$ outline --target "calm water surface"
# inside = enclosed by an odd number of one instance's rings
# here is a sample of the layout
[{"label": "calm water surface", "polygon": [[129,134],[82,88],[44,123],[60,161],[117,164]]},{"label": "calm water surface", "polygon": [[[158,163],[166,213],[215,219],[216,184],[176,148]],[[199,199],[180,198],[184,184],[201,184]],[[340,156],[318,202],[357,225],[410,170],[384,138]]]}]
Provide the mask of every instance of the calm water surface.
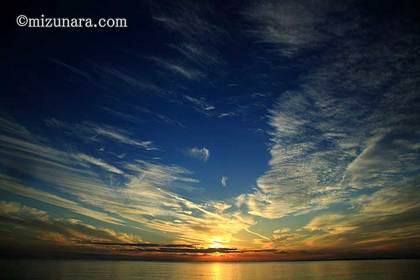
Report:
[{"label": "calm water surface", "polygon": [[84,260],[46,261],[23,260],[19,261],[1,260],[0,265],[0,279],[69,279],[73,280],[84,279],[163,279],[167,280],[176,279],[203,279],[207,280],[232,279],[268,280],[273,279],[356,279],[360,280],[367,279],[420,279],[420,260],[386,260],[352,261],[298,262],[235,263],[179,263],[157,262],[115,261],[88,261]]}]

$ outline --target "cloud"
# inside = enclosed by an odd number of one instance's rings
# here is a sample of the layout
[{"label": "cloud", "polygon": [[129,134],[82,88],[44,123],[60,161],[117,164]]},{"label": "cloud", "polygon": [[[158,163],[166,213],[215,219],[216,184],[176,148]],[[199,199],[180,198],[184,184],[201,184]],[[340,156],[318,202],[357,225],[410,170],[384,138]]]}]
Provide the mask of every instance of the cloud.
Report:
[{"label": "cloud", "polygon": [[62,67],[79,76],[85,79],[90,82],[94,81],[93,80],[91,76],[87,72],[80,69],[76,67],[63,62],[55,59],[48,59],[52,62]]},{"label": "cloud", "polygon": [[[250,216],[244,215],[224,203],[197,203],[174,192],[175,190],[184,189],[198,182],[187,169],[174,165],[165,165],[142,160],[132,160],[116,167],[102,160],[78,153],[68,152],[50,147],[44,143],[33,143],[29,140],[20,139],[16,136],[8,138],[0,138],[0,164],[8,164],[8,170],[13,170],[30,179],[31,183],[21,182],[8,175],[2,175],[0,186],[3,191],[58,207],[70,212],[111,224],[124,225],[134,230],[157,232],[165,232],[166,237],[179,242],[190,242],[204,246],[209,246],[214,243],[215,238],[222,244],[235,240],[233,236],[243,231],[255,236],[259,235],[248,228],[256,222]],[[108,178],[110,174],[119,179],[117,184]],[[105,172],[99,172],[90,166],[99,166]],[[197,151],[204,151],[205,156],[210,153],[204,148]],[[40,190],[39,185],[44,186],[45,190]],[[204,156],[200,152],[200,159]]]},{"label": "cloud", "polygon": [[17,123],[14,120],[6,118],[0,116],[0,127],[1,131],[5,134],[11,135],[15,135],[21,138],[25,139],[29,139],[34,137],[25,127]]},{"label": "cloud", "polygon": [[179,253],[200,254],[223,253],[229,253],[238,252],[237,248],[200,248],[192,244],[167,244],[145,243],[125,243],[95,242],[89,242],[89,244],[100,245],[104,246],[127,247],[129,250],[142,253],[143,252],[169,253]]},{"label": "cloud", "polygon": [[143,253],[152,252],[156,253],[193,254],[197,254],[201,255],[206,254],[212,254],[216,253],[229,254],[256,253],[272,253],[277,251],[274,249],[270,249],[242,250],[237,248],[217,247],[218,248],[210,247],[198,247],[193,244],[168,244],[146,243],[123,243],[101,242],[91,242],[88,244],[101,245],[106,247],[111,246],[116,248],[121,247],[128,247],[124,251],[139,253]]},{"label": "cloud", "polygon": [[123,174],[123,171],[120,170],[114,166],[111,165],[100,159],[95,158],[87,155],[85,154],[80,153],[73,156],[80,161],[83,161],[96,166],[100,167],[109,172],[119,174]]},{"label": "cloud", "polygon": [[221,178],[221,182],[222,186],[226,187],[228,182],[228,177],[226,176],[222,176]]},{"label": "cloud", "polygon": [[36,219],[43,220],[47,220],[48,218],[48,212],[26,206],[19,203],[6,201],[0,201],[0,214],[1,216],[12,217],[16,217],[20,219],[28,217],[36,217]]},{"label": "cloud", "polygon": [[352,203],[354,207],[359,210],[362,215],[369,217],[383,217],[395,215],[398,215],[416,210],[420,205],[420,195],[416,191],[416,184],[418,184],[419,178],[415,178],[404,182],[397,186],[390,186],[380,189],[369,195],[362,195],[352,199]]},{"label": "cloud", "polygon": [[203,77],[203,73],[202,73],[198,70],[189,67],[185,65],[183,65],[179,63],[171,62],[164,60],[160,58],[153,57],[149,59],[151,59],[155,62],[160,66],[167,69],[176,74],[178,74],[186,78],[191,80],[195,80],[199,79]]},{"label": "cloud", "polygon": [[147,149],[148,150],[152,150],[157,149],[152,146],[152,142],[150,141],[138,141],[131,138],[116,130],[109,127],[101,127],[92,125],[92,127],[97,134],[97,135],[105,137],[115,141],[130,145],[136,146]]},{"label": "cloud", "polygon": [[[167,102],[190,107],[199,112],[207,115],[216,108],[204,97],[197,97],[187,96],[184,94],[179,94],[171,90],[165,90],[151,82],[141,80],[131,73],[127,73],[113,68],[99,68],[102,72],[124,83],[137,90],[152,93],[154,97],[158,97]],[[165,59],[153,56],[143,57],[142,59],[154,62],[159,66],[177,75],[179,75],[190,80],[197,80],[202,78],[205,76],[203,71],[185,63],[185,61],[177,59]],[[139,112],[149,114],[149,120],[151,115],[154,120],[183,127],[183,124],[164,115],[146,108],[141,108],[135,105],[127,104],[127,105]],[[101,109],[113,115],[132,123],[138,122],[139,118],[133,115],[134,114],[123,113],[115,109],[102,106],[100,106]],[[94,124],[87,122],[83,123],[86,124],[95,125]],[[116,128],[111,129],[116,130]]]},{"label": "cloud", "polygon": [[199,159],[205,162],[207,161],[210,156],[210,151],[206,148],[205,147],[201,148],[195,148],[195,147],[187,150],[187,154],[192,157]]},{"label": "cloud", "polygon": [[192,62],[196,65],[200,66],[203,68],[211,66],[215,66],[222,63],[220,56],[214,53],[217,51],[212,47],[209,51],[209,46],[200,45],[194,42],[185,42],[177,45],[171,45],[171,47],[178,51],[181,54],[191,62]]},{"label": "cloud", "polygon": [[[135,105],[130,104],[126,104],[127,108],[131,109],[134,112],[128,113],[102,106],[98,107],[112,115],[131,123],[137,123],[147,121],[154,121],[175,126],[182,127],[186,127],[182,123],[168,116],[151,110],[146,108]],[[168,97],[167,101],[176,102],[173,100]],[[145,116],[139,116],[141,115],[147,115]]]},{"label": "cloud", "polygon": [[153,10],[154,14],[153,18],[169,30],[175,32],[186,40],[193,42],[199,42],[206,39],[213,40],[225,33],[220,27],[213,23],[213,19],[218,17],[213,6],[208,3],[185,2],[183,3],[172,3],[164,7],[155,5]]},{"label": "cloud", "polygon": [[115,116],[128,122],[134,123],[138,123],[140,120],[140,119],[133,115],[127,113],[123,113],[119,111],[106,107],[100,106],[100,108],[111,115]]},{"label": "cloud", "polygon": [[[418,61],[410,34],[404,33],[399,25],[390,23],[387,40],[380,38],[374,42],[366,42],[359,38],[349,39],[315,58],[317,66],[302,74],[300,78],[301,83],[296,89],[282,92],[267,116],[271,127],[269,151],[271,157],[268,170],[257,179],[256,191],[237,196],[237,205],[247,207],[248,213],[270,219],[274,219],[292,215],[303,214],[329,208],[332,204],[345,203],[362,192],[374,191],[397,184],[419,171],[419,158],[416,148],[419,142],[418,125],[419,112],[418,93],[415,92],[419,79],[411,74],[418,66],[405,71],[403,66],[410,61]],[[317,44],[320,34],[312,37],[314,29],[325,20],[317,10],[325,7],[312,4],[293,3],[288,3],[303,13],[309,13],[309,19],[280,17],[274,19],[275,4],[266,4],[256,15],[280,25],[280,30],[303,20],[296,32],[303,32],[300,37],[285,34],[280,37],[278,47],[281,52],[294,45],[300,48]],[[363,32],[377,37],[378,30],[374,28],[363,28]],[[348,22],[344,22],[338,29],[347,30]],[[323,42],[329,42],[328,37],[321,36]],[[357,23],[350,28],[359,28]],[[308,11],[306,5],[312,5]]]},{"label": "cloud", "polygon": [[87,242],[82,242],[91,244],[109,246],[121,246],[147,248],[159,247],[166,248],[192,248],[195,246],[192,244],[168,244],[148,243],[133,243],[113,242],[108,242],[94,241],[91,241]]},{"label": "cloud", "polygon": [[257,24],[248,30],[250,34],[258,38],[262,43],[275,45],[280,54],[285,56],[292,57],[304,50],[310,49],[322,45],[327,41],[331,39],[333,35],[341,35],[356,28],[350,24],[344,26],[340,25],[341,29],[330,27],[333,23],[337,25],[335,17],[340,17],[340,15],[346,13],[347,3],[338,3],[322,1],[262,1],[250,6],[243,14],[246,19]]},{"label": "cloud", "polygon": [[229,213],[221,212],[210,206],[199,204],[171,192],[167,186],[172,184],[172,181],[160,186],[145,177],[133,177],[125,187],[121,189],[118,194],[106,193],[98,195],[86,189],[74,190],[73,195],[81,198],[84,202],[92,204],[99,208],[104,209],[113,213],[117,213],[121,217],[135,223],[139,223],[139,226],[148,228],[154,231],[166,232],[168,236],[175,236],[179,241],[192,242],[200,244],[212,244],[211,238],[217,236],[223,240],[232,240],[232,235],[248,228],[254,221],[251,219],[245,219],[237,213]]},{"label": "cloud", "polygon": [[[39,234],[46,240],[83,240],[79,245],[102,247],[135,247],[133,251],[191,254],[253,252],[261,251],[279,253],[299,252],[312,256],[346,256],[345,252],[369,250],[417,249],[420,240],[418,223],[419,211],[418,180],[409,180],[419,173],[419,78],[413,73],[419,73],[418,35],[411,34],[410,19],[379,21],[351,7],[352,2],[338,3],[319,1],[261,1],[252,4],[242,14],[249,25],[246,32],[261,43],[251,50],[264,64],[247,64],[252,70],[269,68],[272,75],[285,66],[293,79],[282,79],[275,81],[270,73],[260,73],[251,79],[257,87],[270,85],[270,93],[260,88],[250,89],[253,94],[244,98],[233,95],[226,103],[188,93],[188,88],[171,79],[172,90],[165,91],[154,83],[120,69],[101,67],[99,72],[112,83],[121,82],[131,90],[153,93],[168,101],[187,106],[207,116],[227,117],[253,111],[249,118],[267,121],[269,141],[267,169],[255,180],[255,186],[234,198],[224,201],[196,200],[187,192],[197,190],[199,182],[191,171],[171,163],[163,163],[153,153],[156,148],[155,143],[119,128],[91,122],[72,124],[54,119],[45,121],[49,130],[54,129],[75,142],[55,141],[56,133],[49,134],[54,140],[38,137],[19,124],[0,117],[0,163],[2,171],[0,189],[14,199],[62,211],[63,215],[75,216],[82,220],[56,219],[46,215],[45,211],[11,203],[2,204],[2,221],[17,226],[46,228],[53,224],[61,227]],[[229,36],[216,23],[225,24],[224,19],[215,18],[213,10],[200,3],[183,4],[175,3],[152,11],[155,20],[180,40],[170,44],[168,53],[179,56],[153,59],[160,67],[191,82],[208,77],[222,62],[218,42]],[[109,231],[92,225],[97,222],[126,227],[130,231],[153,232],[145,235],[170,240],[167,244],[141,242],[123,237],[113,238]],[[206,148],[194,147],[187,151],[188,155],[203,161],[208,161],[211,152]],[[131,122],[137,121],[134,115],[103,107],[107,112]],[[174,123],[170,118],[151,112],[155,119],[167,123]],[[225,80],[211,79],[209,86],[230,85]],[[58,63],[75,74],[87,78],[76,68]],[[85,145],[105,147],[99,157],[92,152],[98,148]],[[237,92],[247,76],[235,81]],[[261,113],[275,96],[267,115]],[[227,185],[228,177],[222,176],[221,185]],[[235,39],[243,39],[240,34],[233,34]],[[220,248],[212,248],[210,244],[220,244]],[[273,57],[273,50],[282,57]],[[227,103],[236,109],[224,108]],[[178,246],[169,242],[184,242]],[[96,233],[85,234],[90,229]]]},{"label": "cloud", "polygon": [[209,103],[206,98],[202,97],[194,97],[187,95],[183,95],[184,99],[187,100],[190,105],[192,105],[195,110],[206,115],[208,115],[212,113],[212,111],[216,109],[215,106]]},{"label": "cloud", "polygon": [[[111,229],[92,226],[76,219],[67,219],[52,217],[47,212],[15,202],[0,201],[0,223],[8,225],[12,227],[20,227],[19,231],[13,233],[13,238],[28,238],[24,236],[30,233],[30,238],[39,242],[51,242],[61,246],[76,245],[89,242],[93,240],[105,242],[138,242],[142,240],[138,237],[124,233],[118,233]],[[20,240],[24,245],[29,240]]]},{"label": "cloud", "polygon": [[225,113],[221,113],[216,117],[220,118],[233,117],[237,115],[237,113],[233,112],[229,112]]},{"label": "cloud", "polygon": [[45,125],[50,128],[61,128],[66,127],[66,123],[63,122],[54,118],[48,118],[44,120]]},{"label": "cloud", "polygon": [[127,131],[110,126],[106,125],[99,125],[95,123],[86,121],[81,123],[75,124],[68,123],[54,119],[46,119],[46,125],[52,128],[65,130],[65,132],[70,134],[85,141],[90,142],[112,141],[121,144],[129,145],[135,147],[141,148],[149,151],[158,150],[154,146],[152,141],[147,141],[136,139],[130,135]]},{"label": "cloud", "polygon": [[174,73],[191,80],[197,80],[205,78],[210,73],[219,73],[217,66],[223,65],[222,53],[218,50],[225,40],[229,38],[228,32],[220,24],[220,19],[215,6],[211,3],[202,2],[198,3],[188,1],[181,3],[173,2],[169,4],[161,5],[157,3],[152,4],[153,19],[168,31],[175,40],[169,44],[171,53],[174,49],[177,53],[177,55],[169,59],[156,58],[156,61],[162,66]]},{"label": "cloud", "polygon": [[155,95],[166,98],[167,97],[164,91],[159,87],[155,84],[151,82],[142,80],[141,79],[130,74],[119,70],[115,68],[105,68],[103,67],[99,69],[104,73],[111,76],[120,81],[121,81],[131,87],[146,93],[152,93]]},{"label": "cloud", "polygon": [[91,218],[101,221],[113,224],[121,225],[123,221],[117,218],[113,217],[108,214],[103,212],[90,209],[83,206],[79,203],[51,193],[35,189],[24,185],[17,181],[13,179],[0,174],[0,190],[7,192],[12,193],[35,200],[68,210],[75,213]]},{"label": "cloud", "polygon": [[231,205],[222,201],[210,201],[206,203],[206,208],[207,206],[209,210],[210,209],[215,210],[215,212],[220,214],[231,208],[234,205]]},{"label": "cloud", "polygon": [[141,249],[138,251],[145,252],[152,252],[173,253],[179,253],[198,254],[203,254],[224,253],[224,254],[231,253],[237,253],[239,251],[235,248],[160,248],[158,249]]},{"label": "cloud", "polygon": [[169,166],[171,165],[156,164],[140,160],[136,160],[135,162],[126,164],[126,168],[131,171],[135,172],[137,177],[154,185],[167,188],[169,183],[173,184],[178,182],[183,183],[198,183],[199,181],[191,177],[192,173],[186,169],[175,165]]},{"label": "cloud", "polygon": [[279,250],[306,250],[300,255],[320,254],[326,256],[345,256],[349,254],[356,257],[363,257],[379,254],[383,256],[403,256],[409,248],[416,250],[413,246],[420,240],[419,228],[416,217],[420,214],[420,196],[416,189],[419,178],[417,177],[400,184],[382,188],[372,193],[353,197],[351,201],[352,207],[346,210],[339,211],[329,210],[312,217],[308,223],[296,229],[284,228],[273,231],[273,247]]},{"label": "cloud", "polygon": [[322,231],[327,232],[330,234],[341,234],[348,231],[353,231],[358,227],[355,225],[350,225],[346,223],[346,216],[338,214],[324,214],[313,219],[303,228],[313,231]]}]

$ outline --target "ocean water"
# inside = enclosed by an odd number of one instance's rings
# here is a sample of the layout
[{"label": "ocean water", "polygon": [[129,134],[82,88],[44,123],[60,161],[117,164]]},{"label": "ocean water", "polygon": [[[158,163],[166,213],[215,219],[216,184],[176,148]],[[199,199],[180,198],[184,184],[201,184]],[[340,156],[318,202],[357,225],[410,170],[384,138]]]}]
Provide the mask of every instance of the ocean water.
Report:
[{"label": "ocean water", "polygon": [[420,279],[420,260],[385,260],[351,261],[333,261],[279,262],[221,263],[142,262],[136,261],[109,261],[75,260],[48,261],[36,260],[22,260],[18,261],[2,260],[0,264],[0,279],[67,279],[71,280],[88,279],[161,279],[169,280],[176,279],[186,279],[190,280],[199,279],[207,280],[234,279],[266,280],[275,279],[355,279],[359,280],[370,279]]}]

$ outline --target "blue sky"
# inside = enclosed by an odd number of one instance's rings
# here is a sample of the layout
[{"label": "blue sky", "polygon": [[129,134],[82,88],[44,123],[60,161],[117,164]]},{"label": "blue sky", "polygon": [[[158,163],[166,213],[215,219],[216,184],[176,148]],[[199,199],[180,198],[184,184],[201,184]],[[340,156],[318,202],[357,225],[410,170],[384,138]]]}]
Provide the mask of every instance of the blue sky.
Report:
[{"label": "blue sky", "polygon": [[254,259],[287,259],[396,256],[412,256],[418,254],[420,200],[418,193],[420,155],[419,48],[418,21],[414,3],[346,1],[342,2],[314,1],[151,2],[143,1],[116,5],[106,2],[87,4],[21,5],[11,12],[12,17],[18,14],[58,16],[126,17],[128,29],[95,30],[31,29],[11,28],[3,51],[0,129],[0,225],[2,246],[10,251],[24,252],[36,247],[42,252],[61,252],[111,254],[150,258],[192,258],[218,255]]}]

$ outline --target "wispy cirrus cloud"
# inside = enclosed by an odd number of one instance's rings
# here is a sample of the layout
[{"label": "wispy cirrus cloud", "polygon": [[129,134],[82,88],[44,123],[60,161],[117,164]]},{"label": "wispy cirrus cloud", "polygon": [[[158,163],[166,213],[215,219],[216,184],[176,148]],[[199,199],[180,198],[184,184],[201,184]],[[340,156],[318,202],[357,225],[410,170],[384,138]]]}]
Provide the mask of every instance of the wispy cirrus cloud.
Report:
[{"label": "wispy cirrus cloud", "polygon": [[151,151],[158,149],[153,146],[153,142],[151,141],[138,140],[133,137],[126,131],[122,129],[118,129],[114,127],[105,125],[99,125],[95,123],[86,121],[81,123],[75,124],[68,123],[54,119],[48,119],[45,121],[48,126],[58,129],[62,129],[78,138],[82,139],[89,142],[96,142],[100,141],[105,140],[113,141],[117,143],[129,145]]},{"label": "wispy cirrus cloud", "polygon": [[209,103],[209,102],[206,98],[202,97],[194,97],[187,95],[183,95],[184,99],[188,101],[191,105],[192,104],[194,109],[202,113],[206,114],[210,114],[212,112],[211,111],[215,110],[215,106]]},{"label": "wispy cirrus cloud", "polygon": [[[247,31],[259,39],[261,43],[274,45],[274,49],[284,56],[291,57],[296,55],[304,50],[309,50],[324,44],[334,36],[339,37],[353,30],[357,27],[356,21],[345,26],[335,27],[333,23],[337,15],[346,15],[348,3],[337,3],[322,1],[267,1],[261,1],[250,6],[243,14],[245,19],[257,23]],[[328,17],[329,23],[325,22]]]},{"label": "wispy cirrus cloud", "polygon": [[90,82],[93,82],[93,79],[91,75],[87,72],[79,68],[61,61],[56,59],[48,59],[52,62],[62,67],[78,76],[79,76],[85,79]]},{"label": "wispy cirrus cloud", "polygon": [[29,186],[23,184],[15,179],[0,174],[0,189],[6,192],[15,194],[57,207],[62,208],[75,213],[81,215],[104,222],[121,225],[123,223],[122,220],[100,211],[93,210],[82,205],[81,203],[50,192],[39,190]]},{"label": "wispy cirrus cloud", "polygon": [[172,62],[159,58],[155,57],[151,57],[150,59],[157,63],[160,66],[176,74],[183,76],[183,77],[191,80],[195,80],[199,79],[203,77],[203,73],[197,69],[191,68],[187,66],[180,63]]},{"label": "wispy cirrus cloud", "polygon": [[85,154],[80,153],[75,155],[74,154],[74,158],[78,159],[79,161],[83,161],[89,164],[100,167],[109,172],[119,174],[123,174],[123,171],[122,171],[116,167],[100,159],[96,158],[90,156]]},{"label": "wispy cirrus cloud", "polygon": [[92,125],[92,127],[94,131],[97,135],[102,136],[109,139],[126,144],[136,146],[147,149],[148,150],[153,150],[157,148],[152,147],[152,142],[150,141],[141,141],[135,140],[119,131],[109,127],[103,127]]},{"label": "wispy cirrus cloud", "polygon": [[24,228],[25,231],[14,232],[12,237],[7,233],[1,238],[15,238],[17,237],[24,238],[29,232],[31,240],[26,240],[19,241],[23,244],[33,242],[34,239],[40,242],[45,242],[52,243],[58,246],[79,246],[84,243],[85,245],[88,241],[115,242],[140,242],[140,238],[125,233],[117,232],[111,229],[107,228],[96,227],[76,219],[67,219],[54,217],[45,211],[30,207],[16,202],[0,201],[0,223],[6,224],[12,228]]},{"label": "wispy cirrus cloud", "polygon": [[131,114],[127,113],[120,112],[120,111],[109,108],[108,107],[100,106],[101,109],[111,115],[115,116],[128,122],[134,123],[138,123],[140,120],[139,118]]},{"label": "wispy cirrus cloud", "polygon": [[[251,217],[242,214],[228,205],[223,204],[223,211],[220,203],[216,204],[198,203],[177,194],[175,190],[198,183],[190,171],[174,165],[166,165],[154,163],[143,160],[134,160],[116,167],[105,161],[88,155],[60,150],[50,147],[45,143],[34,143],[29,139],[18,139],[18,135],[10,135],[10,139],[0,143],[0,153],[8,157],[2,157],[1,164],[8,164],[8,169],[23,174],[35,184],[30,186],[8,175],[2,176],[1,187],[2,191],[21,196],[60,208],[71,213],[95,219],[105,223],[130,226],[133,230],[139,229],[155,232],[167,232],[167,237],[178,242],[192,242],[198,244],[210,246],[216,238],[221,245],[234,240],[234,235],[243,232],[259,236],[248,228],[256,222]],[[113,180],[108,179],[110,174],[119,177],[118,185],[113,184]],[[98,172],[94,169],[89,168],[89,164],[101,168],[103,172]],[[34,167],[30,169],[21,167],[29,165]],[[45,190],[40,190],[39,185],[45,186]],[[204,156],[210,154],[204,151]]]},{"label": "wispy cirrus cloud", "polygon": [[198,3],[191,1],[185,1],[181,3],[171,3],[165,6],[161,6],[157,4],[153,5],[153,19],[169,31],[177,35],[178,40],[173,43],[169,44],[170,48],[178,52],[178,58],[185,63],[181,64],[159,59],[156,60],[169,70],[191,80],[203,79],[208,71],[213,72],[213,68],[218,65],[222,64],[223,60],[218,49],[221,39],[227,37],[227,31],[219,26],[219,20],[215,11],[215,7],[209,3],[202,2]]},{"label": "wispy cirrus cloud", "polygon": [[135,76],[135,74],[129,73],[126,72],[115,68],[105,67],[100,67],[99,69],[105,74],[110,76],[114,78],[119,81],[121,81],[129,86],[141,91],[146,92],[150,92],[157,95],[161,97],[166,97],[166,95],[164,91],[159,87],[155,84],[149,81],[142,80],[141,78]]},{"label": "wispy cirrus cloud", "polygon": [[195,65],[200,66],[201,69],[208,67],[213,67],[218,65],[222,63],[220,56],[214,54],[215,50],[213,49],[208,50],[208,45],[207,47],[193,42],[187,42],[173,45],[170,46],[175,49],[187,59]]},{"label": "wispy cirrus cloud", "polygon": [[168,165],[152,163],[146,161],[140,160],[135,160],[134,162],[126,164],[126,168],[131,171],[135,172],[136,176],[141,178],[142,180],[146,180],[150,183],[154,185],[167,188],[170,182],[173,187],[173,184],[178,182],[183,183],[197,183],[200,181],[191,177],[193,174],[188,170],[175,165]]},{"label": "wispy cirrus cloud", "polygon": [[155,6],[154,8],[155,13],[154,18],[157,21],[162,23],[165,27],[178,33],[182,36],[192,41],[196,41],[205,36],[213,36],[219,33],[223,33],[223,31],[216,25],[209,21],[209,18],[214,11],[210,4],[206,3],[197,3],[190,1],[186,1],[183,3],[174,3],[169,7],[163,7]]},{"label": "wispy cirrus cloud", "polygon": [[0,127],[3,133],[2,134],[16,135],[17,136],[25,139],[32,138],[33,136],[25,127],[17,123],[11,119],[6,118],[2,116],[0,116]]}]

